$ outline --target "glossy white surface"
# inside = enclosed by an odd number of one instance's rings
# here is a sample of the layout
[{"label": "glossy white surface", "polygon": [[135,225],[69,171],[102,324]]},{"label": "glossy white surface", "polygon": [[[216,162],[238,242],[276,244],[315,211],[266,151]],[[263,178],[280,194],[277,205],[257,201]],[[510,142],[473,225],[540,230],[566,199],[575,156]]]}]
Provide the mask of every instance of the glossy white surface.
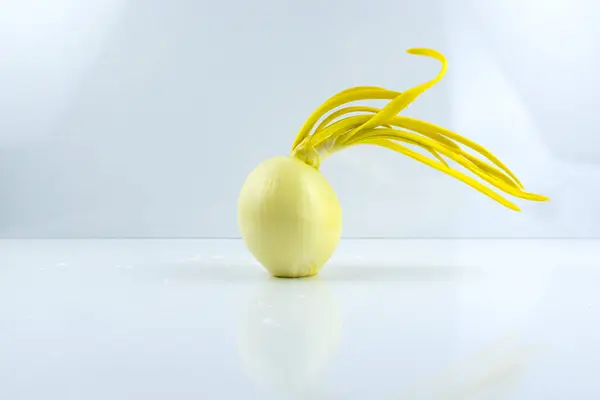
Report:
[{"label": "glossy white surface", "polygon": [[239,241],[161,240],[17,241],[0,241],[0,398],[13,400],[70,399],[328,399],[600,399],[597,365],[600,361],[600,331],[599,314],[600,248],[595,241],[492,241],[414,241],[345,241],[318,279],[288,280],[272,279],[252,260]]},{"label": "glossy white surface", "polygon": [[511,213],[461,183],[416,162],[386,150],[364,146],[342,152],[323,162],[323,171],[339,195],[344,212],[344,237],[600,237],[600,137],[597,132],[600,55],[595,51],[600,33],[600,2],[593,0],[370,0],[368,8],[363,0],[235,0],[224,2],[201,0],[6,0],[0,14],[0,180],[4,188],[0,197],[0,237],[237,237],[236,201],[244,179],[253,168],[269,157],[288,154],[294,136],[308,115],[329,96],[352,85],[377,85],[401,91],[431,78],[439,69],[437,62],[404,54],[406,48],[425,46],[442,50],[449,59],[448,74],[441,83],[417,100],[405,113],[454,130],[490,148],[520,177],[527,189],[552,197],[551,204],[522,204],[527,213]]}]

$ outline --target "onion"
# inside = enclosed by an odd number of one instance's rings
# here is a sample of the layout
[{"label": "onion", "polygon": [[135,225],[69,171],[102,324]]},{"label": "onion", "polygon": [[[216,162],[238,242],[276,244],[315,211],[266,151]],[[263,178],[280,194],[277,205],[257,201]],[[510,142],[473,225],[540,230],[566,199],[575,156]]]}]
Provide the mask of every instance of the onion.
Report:
[{"label": "onion", "polygon": [[[250,173],[243,186],[238,200],[238,222],[244,243],[253,255],[274,277],[303,277],[315,275],[330,258],[338,244],[342,229],[341,209],[335,192],[319,170],[320,163],[331,154],[353,145],[370,144],[386,148],[408,156],[459,180],[512,210],[521,211],[516,205],[474,178],[450,166],[448,159],[495,188],[513,196],[530,201],[547,201],[547,197],[524,191],[524,186],[513,173],[495,156],[482,146],[454,132],[424,121],[397,115],[420,95],[439,81],[446,72],[446,59],[441,53],[430,49],[409,49],[407,53],[435,58],[443,65],[439,74],[432,80],[401,93],[374,86],[354,87],[343,91],[330,98],[311,114],[298,133],[289,157],[275,157],[263,162]],[[337,107],[360,100],[390,100],[382,109],[364,106]],[[429,152],[434,158],[427,157],[407,146],[413,146]],[[470,153],[466,149],[479,153],[484,159]]]},{"label": "onion", "polygon": [[274,157],[260,164],[248,177],[241,191],[238,216],[240,228],[245,244],[257,260],[268,269],[272,275],[280,277],[302,277],[314,275],[332,255],[339,241],[342,229],[342,220],[341,209],[336,194],[324,176],[316,169],[293,157]]}]

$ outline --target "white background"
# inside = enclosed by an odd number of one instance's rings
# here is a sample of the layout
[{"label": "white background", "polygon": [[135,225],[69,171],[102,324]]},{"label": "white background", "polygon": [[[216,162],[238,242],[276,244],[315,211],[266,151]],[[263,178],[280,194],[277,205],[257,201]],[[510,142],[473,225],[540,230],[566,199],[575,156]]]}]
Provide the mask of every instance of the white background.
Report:
[{"label": "white background", "polygon": [[10,400],[164,400],[168,399],[331,400],[377,399],[394,400],[598,400],[600,396],[597,367],[600,362],[600,327],[598,323],[600,264],[600,248],[595,240],[346,240],[317,277],[305,279],[271,279],[246,250],[241,240],[0,240],[0,398]]},{"label": "white background", "polygon": [[450,62],[447,78],[408,109],[409,114],[452,129],[489,147],[513,169],[531,191],[551,196],[550,204],[519,203],[525,212],[513,213],[449,177],[383,149],[363,147],[345,151],[324,162],[322,170],[337,191],[344,211],[345,237],[600,237],[600,176],[597,120],[600,58],[595,52],[600,7],[592,0],[399,1],[395,0],[210,1],[198,0],[36,0],[4,1],[0,15],[0,199],[0,237],[237,237],[236,210],[237,195],[246,175],[264,158],[287,154],[298,128],[311,111],[333,93],[353,85],[379,85],[401,91],[432,77],[438,70],[437,62],[404,54],[409,47],[433,47],[446,54]]}]

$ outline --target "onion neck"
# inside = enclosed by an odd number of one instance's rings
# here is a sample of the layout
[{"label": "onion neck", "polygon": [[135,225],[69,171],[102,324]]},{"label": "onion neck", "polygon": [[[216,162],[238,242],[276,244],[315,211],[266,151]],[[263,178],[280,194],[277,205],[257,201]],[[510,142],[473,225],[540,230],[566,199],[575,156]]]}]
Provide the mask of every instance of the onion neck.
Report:
[{"label": "onion neck", "polygon": [[313,146],[310,142],[310,137],[306,137],[302,142],[291,151],[291,156],[318,170],[320,166],[321,161],[324,157],[320,153],[318,149]]}]

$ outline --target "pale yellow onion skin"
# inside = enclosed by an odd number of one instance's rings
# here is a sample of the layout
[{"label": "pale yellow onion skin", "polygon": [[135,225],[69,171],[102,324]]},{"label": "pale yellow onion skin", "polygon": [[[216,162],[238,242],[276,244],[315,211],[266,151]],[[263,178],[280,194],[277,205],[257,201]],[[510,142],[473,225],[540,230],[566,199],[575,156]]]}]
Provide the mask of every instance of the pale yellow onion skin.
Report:
[{"label": "pale yellow onion skin", "polygon": [[316,274],[330,258],[338,245],[342,229],[342,214],[337,196],[327,180],[317,169],[293,157],[274,157],[263,162],[249,174],[242,188],[238,203],[238,219],[239,227],[244,243],[253,255],[273,276],[291,278],[311,276]]}]

